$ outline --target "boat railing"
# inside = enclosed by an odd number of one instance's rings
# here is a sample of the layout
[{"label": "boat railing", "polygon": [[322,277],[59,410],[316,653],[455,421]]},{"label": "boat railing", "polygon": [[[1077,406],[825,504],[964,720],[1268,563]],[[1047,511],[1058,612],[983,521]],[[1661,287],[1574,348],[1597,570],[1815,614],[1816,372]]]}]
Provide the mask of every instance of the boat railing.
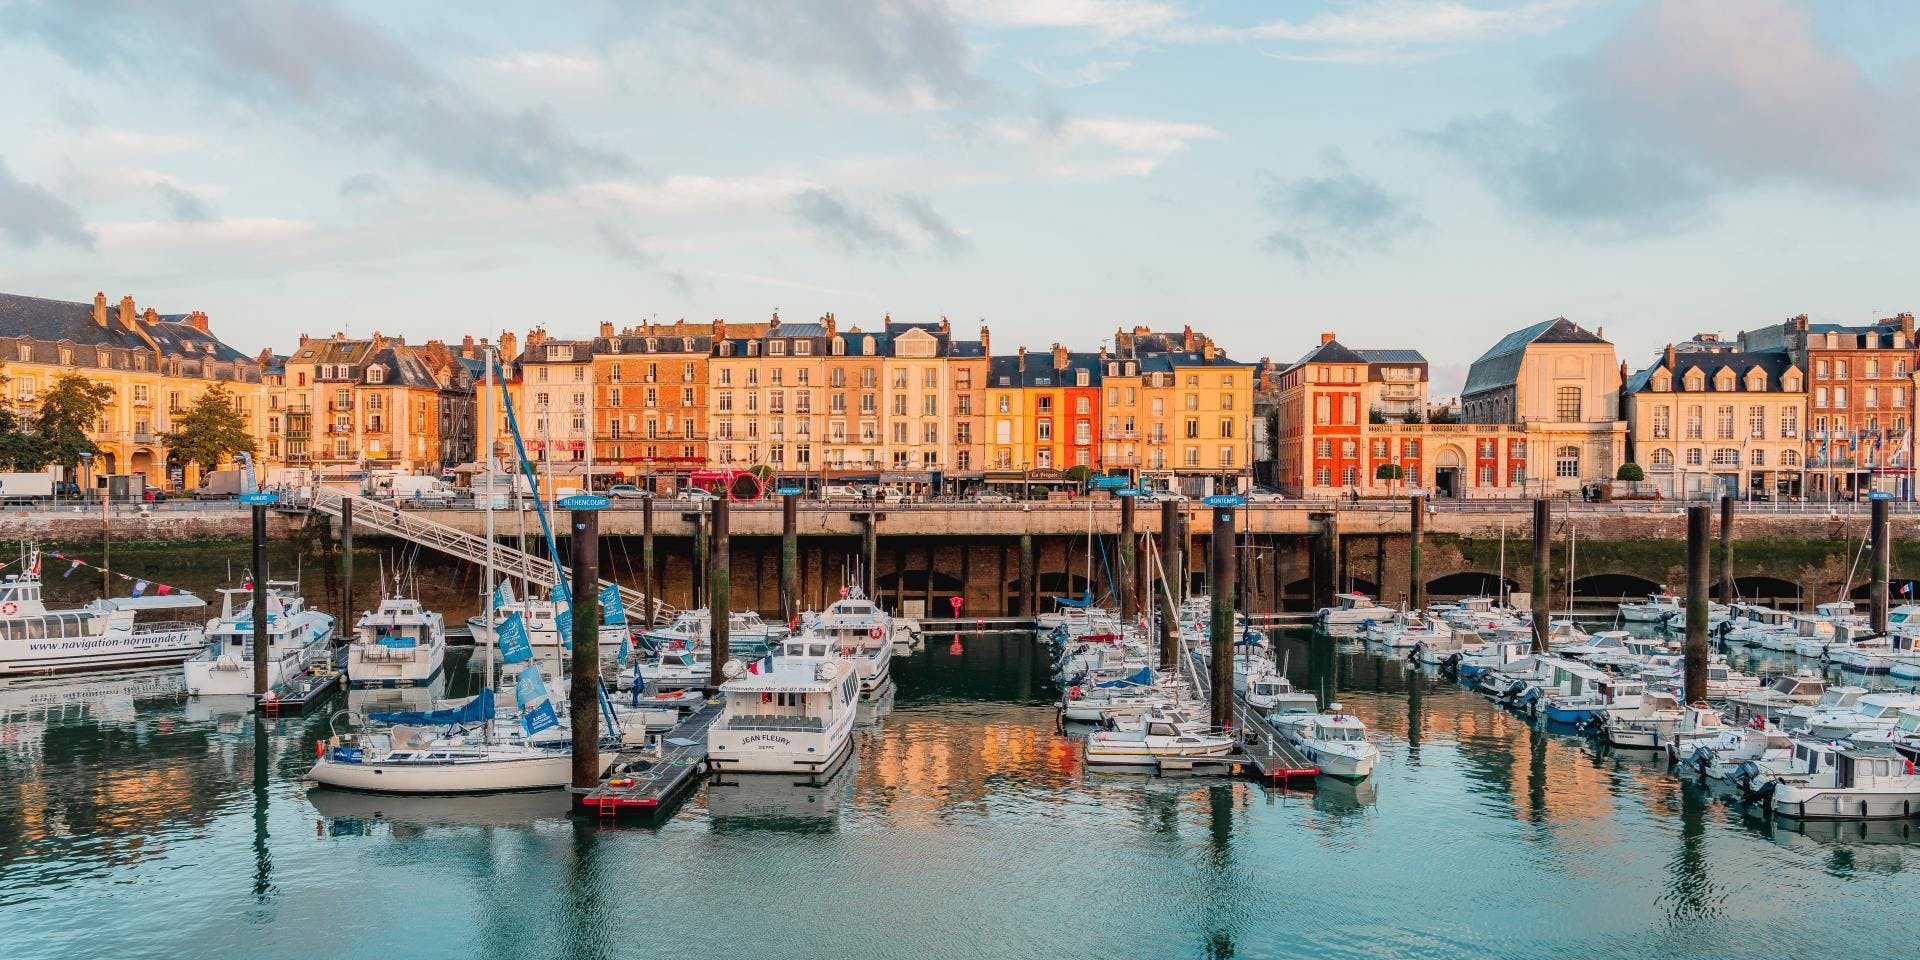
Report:
[{"label": "boat railing", "polygon": [[825,728],[824,721],[815,717],[795,716],[754,715],[729,718],[725,725],[727,729],[745,731],[793,732],[822,732]]},{"label": "boat railing", "polygon": [[133,633],[137,635],[190,630],[199,630],[204,628],[204,622],[180,620],[171,621],[149,621],[136,624]]}]

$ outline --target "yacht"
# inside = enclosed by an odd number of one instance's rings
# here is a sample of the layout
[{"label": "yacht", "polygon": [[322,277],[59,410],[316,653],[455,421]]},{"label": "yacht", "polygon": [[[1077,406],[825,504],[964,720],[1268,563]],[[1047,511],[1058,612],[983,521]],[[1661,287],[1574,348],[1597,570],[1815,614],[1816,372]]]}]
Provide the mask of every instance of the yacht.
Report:
[{"label": "yacht", "polygon": [[824,611],[802,615],[799,635],[811,641],[823,641],[835,647],[837,655],[849,661],[858,678],[860,691],[871,692],[888,681],[893,653],[894,619],[865,596],[860,587],[848,587],[844,596],[831,604]]},{"label": "yacht", "polygon": [[1167,759],[1223,758],[1233,753],[1236,745],[1233,738],[1194,729],[1184,716],[1157,711],[1146,715],[1135,729],[1102,730],[1089,734],[1084,759],[1089,766],[1154,766]]},{"label": "yacht", "polygon": [[828,774],[852,752],[852,737],[860,696],[860,681],[854,662],[840,654],[838,645],[826,638],[802,633],[785,639],[780,654],[749,663],[731,660],[722,668],[728,678],[720,688],[724,713],[708,728],[708,768],[717,773]]},{"label": "yacht", "polygon": [[48,611],[43,603],[37,551],[23,562],[23,572],[0,580],[0,675],[65,672],[178,663],[200,651],[205,643],[205,602],[190,594],[97,599],[78,609]]},{"label": "yacht", "polygon": [[1394,609],[1379,604],[1358,591],[1337,595],[1334,606],[1320,609],[1316,613],[1316,622],[1323,630],[1342,629],[1351,630],[1364,627],[1368,622],[1379,623],[1391,620],[1397,614]]},{"label": "yacht", "polygon": [[1916,775],[1913,762],[1895,752],[1884,748],[1847,746],[1833,750],[1832,761],[1806,773],[1778,776],[1762,790],[1773,813],[1792,818],[1842,820],[1905,819],[1920,813],[1920,775]]},{"label": "yacht", "polygon": [[1365,726],[1358,718],[1344,713],[1341,703],[1332,703],[1323,714],[1285,714],[1274,719],[1277,729],[1326,775],[1358,780],[1370,776],[1378,762],[1378,749],[1367,740]]},{"label": "yacht", "polygon": [[[565,721],[529,736],[517,725],[505,730],[494,730],[492,689],[476,696],[432,711],[371,714],[369,720],[390,725],[370,732],[337,734],[316,745],[316,761],[306,778],[319,786],[364,792],[424,795],[461,795],[561,789],[572,785],[571,731]],[[604,775],[618,755],[618,744],[604,737],[597,758],[597,775]]]},{"label": "yacht", "polygon": [[1662,592],[1649,595],[1644,601],[1634,602],[1623,602],[1618,605],[1620,618],[1626,622],[1662,623],[1676,613],[1684,614],[1684,604],[1683,599],[1670,593]]},{"label": "yacht", "polygon": [[[557,615],[563,605],[550,600],[527,598],[507,600],[494,605],[491,623],[484,614],[468,618],[467,623],[476,646],[492,646],[497,629],[514,613],[520,614],[530,647],[537,649],[570,646],[572,638],[559,636]],[[624,624],[602,624],[599,629],[598,647],[604,659],[617,656],[620,645],[629,642],[628,627]]]},{"label": "yacht", "polygon": [[[187,691],[192,696],[251,695],[255,689],[253,645],[256,591],[250,588],[222,589],[222,614],[207,626],[207,644],[200,654],[184,662]],[[297,592],[298,584],[290,581],[265,583],[268,650],[266,688],[272,693],[306,673],[309,667],[327,660],[335,633],[335,619],[330,615],[309,609]]]},{"label": "yacht", "polygon": [[355,625],[353,638],[348,647],[347,674],[351,688],[416,687],[429,685],[443,668],[446,644],[444,622],[441,613],[425,610],[416,599],[393,597],[384,600],[376,610],[363,613]]}]

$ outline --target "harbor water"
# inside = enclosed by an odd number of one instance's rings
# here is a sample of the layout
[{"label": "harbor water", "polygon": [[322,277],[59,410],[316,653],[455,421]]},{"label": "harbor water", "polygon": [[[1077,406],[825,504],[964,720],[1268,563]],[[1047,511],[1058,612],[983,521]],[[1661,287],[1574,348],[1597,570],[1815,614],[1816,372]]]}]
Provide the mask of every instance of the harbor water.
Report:
[{"label": "harbor water", "polygon": [[[0,955],[11,959],[131,956],[257,959],[372,956],[457,958],[745,956],[757,958],[1504,957],[1865,957],[1910,953],[1920,933],[1920,823],[1802,825],[1770,820],[1691,778],[1676,777],[1659,755],[1604,750],[1581,736],[1533,726],[1477,695],[1390,658],[1297,632],[1276,644],[1298,684],[1347,704],[1383,749],[1382,768],[1361,786],[1322,778],[1317,789],[1285,793],[1248,780],[1088,773],[1075,738],[1058,732],[1045,652],[1025,633],[929,638],[925,652],[895,661],[892,697],[868,710],[855,759],[823,786],[762,777],[703,786],[658,828],[612,827],[567,815],[560,793],[473,799],[401,799],[309,791],[301,783],[330,712],[258,724],[243,706],[188,700],[176,669],[0,682]],[[460,652],[448,675],[454,696],[473,685]]]}]

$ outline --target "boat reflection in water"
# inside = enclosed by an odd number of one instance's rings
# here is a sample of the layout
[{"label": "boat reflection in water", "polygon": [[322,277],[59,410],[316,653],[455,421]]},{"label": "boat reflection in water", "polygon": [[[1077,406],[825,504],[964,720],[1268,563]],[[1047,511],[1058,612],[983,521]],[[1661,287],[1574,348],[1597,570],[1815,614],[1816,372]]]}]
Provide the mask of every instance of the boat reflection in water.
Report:
[{"label": "boat reflection in water", "polygon": [[870,729],[880,726],[893,709],[896,695],[896,686],[890,678],[879,688],[864,695],[856,706],[855,729]]},{"label": "boat reflection in water", "polygon": [[861,766],[857,753],[824,778],[801,775],[767,774],[716,774],[707,784],[705,807],[716,831],[743,828],[807,832],[831,832],[837,829],[842,808],[851,802]]},{"label": "boat reflection in water", "polygon": [[489,827],[528,828],[542,821],[565,821],[570,811],[570,795],[560,791],[528,792],[469,796],[458,798],[377,794],[335,790],[315,790],[304,795],[316,813],[326,821],[329,833],[335,836],[361,836],[373,834],[382,823],[395,833],[437,827]]}]

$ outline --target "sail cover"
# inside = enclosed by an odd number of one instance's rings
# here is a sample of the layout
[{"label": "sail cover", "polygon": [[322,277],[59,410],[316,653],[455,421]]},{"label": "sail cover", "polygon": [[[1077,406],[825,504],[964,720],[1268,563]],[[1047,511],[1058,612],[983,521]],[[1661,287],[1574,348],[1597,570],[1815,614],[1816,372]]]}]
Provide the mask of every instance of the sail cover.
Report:
[{"label": "sail cover", "polygon": [[1109,681],[1097,682],[1095,686],[1102,689],[1132,686],[1143,686],[1151,683],[1151,668],[1143,667],[1134,674]]},{"label": "sail cover", "polygon": [[417,725],[456,725],[477,723],[492,719],[494,715],[493,692],[488,689],[456,706],[429,711],[369,712],[369,720],[378,723]]},{"label": "sail cover", "polygon": [[1078,598],[1064,597],[1059,597],[1055,598],[1057,603],[1064,606],[1080,607],[1082,608],[1091,606],[1092,598],[1090,594]]}]

